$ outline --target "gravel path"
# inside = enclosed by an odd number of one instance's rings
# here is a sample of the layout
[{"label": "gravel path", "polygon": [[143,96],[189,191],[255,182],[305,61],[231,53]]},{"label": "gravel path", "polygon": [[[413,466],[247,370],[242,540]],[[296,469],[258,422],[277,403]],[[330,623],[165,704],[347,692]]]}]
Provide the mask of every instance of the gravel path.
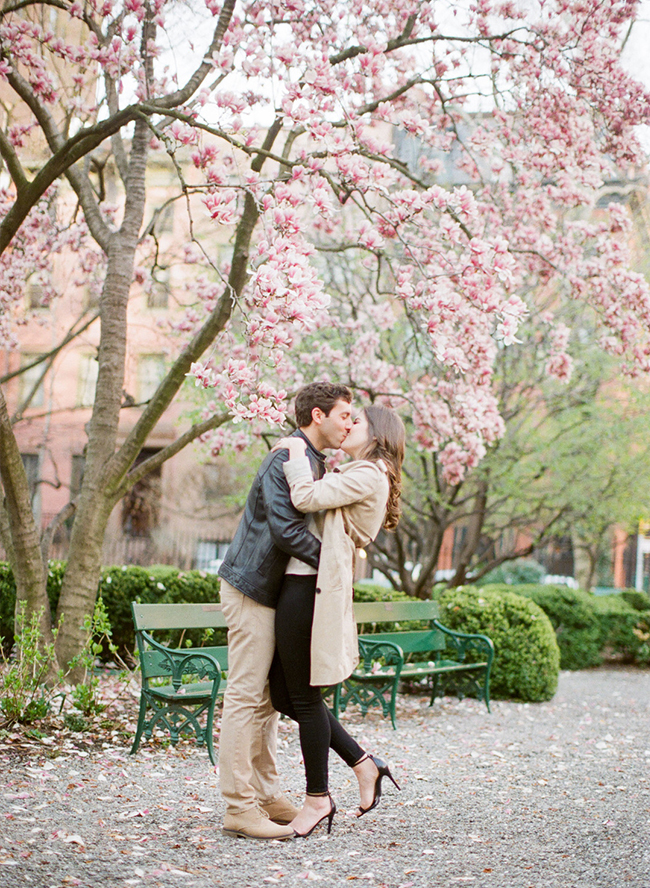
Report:
[{"label": "gravel path", "polygon": [[[281,844],[227,839],[220,832],[223,809],[214,772],[205,753],[186,743],[174,749],[143,745],[135,758],[128,755],[128,746],[109,743],[84,751],[82,739],[61,749],[21,759],[0,743],[3,783],[0,801],[0,887],[9,888],[160,886],[167,888],[262,888],[266,885],[299,886],[305,881],[320,881],[324,888],[358,882],[371,888],[599,888],[650,888],[650,670],[602,669],[561,675],[558,695],[546,705],[494,701],[491,716],[478,701],[446,699],[431,708],[420,698],[400,698],[397,732],[374,713],[362,720],[352,712],[343,719],[363,746],[389,760],[403,792],[399,793],[388,782],[380,808],[358,821],[344,812],[357,802],[349,770],[333,760],[330,785],[339,808],[331,837],[321,828],[310,839]],[[281,723],[281,766],[289,793],[299,801],[303,782],[295,727]]]}]

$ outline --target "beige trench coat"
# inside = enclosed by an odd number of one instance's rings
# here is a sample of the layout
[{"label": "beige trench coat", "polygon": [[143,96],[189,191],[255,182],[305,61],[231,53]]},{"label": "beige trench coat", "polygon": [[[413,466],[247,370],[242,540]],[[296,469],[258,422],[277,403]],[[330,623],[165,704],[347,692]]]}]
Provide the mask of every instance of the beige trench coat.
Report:
[{"label": "beige trench coat", "polygon": [[322,539],[322,546],[317,579],[317,589],[312,627],[310,682],[312,686],[325,686],[338,683],[348,677],[359,662],[356,624],[353,611],[353,586],[355,550],[366,546],[375,539],[384,522],[389,491],[389,485],[385,464],[360,460],[345,465],[317,481],[313,479],[308,457],[284,462],[284,470],[290,487],[292,503],[303,513],[321,513],[314,516]]}]

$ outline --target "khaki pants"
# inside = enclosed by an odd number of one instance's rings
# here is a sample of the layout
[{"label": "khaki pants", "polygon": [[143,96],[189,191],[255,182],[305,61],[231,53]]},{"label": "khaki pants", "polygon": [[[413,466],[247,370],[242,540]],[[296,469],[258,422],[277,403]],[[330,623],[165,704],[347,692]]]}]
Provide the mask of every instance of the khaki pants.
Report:
[{"label": "khaki pants", "polygon": [[268,681],[268,676],[275,649],[275,609],[259,604],[221,579],[221,597],[222,609],[228,628],[228,664],[227,687],[225,692],[219,744],[219,766],[221,791],[229,814],[240,814],[256,806],[259,802],[266,803],[276,799],[280,794],[276,760],[278,714],[271,705]]}]

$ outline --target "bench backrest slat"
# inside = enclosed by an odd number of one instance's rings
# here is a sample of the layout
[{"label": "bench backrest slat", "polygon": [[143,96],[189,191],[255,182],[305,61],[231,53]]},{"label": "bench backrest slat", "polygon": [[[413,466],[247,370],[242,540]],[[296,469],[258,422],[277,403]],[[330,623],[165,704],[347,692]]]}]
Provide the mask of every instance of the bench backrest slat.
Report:
[{"label": "bench backrest slat", "polygon": [[430,620],[439,618],[439,607],[437,601],[427,600],[415,600],[410,601],[358,602],[353,605],[356,623],[375,623],[417,620]]},{"label": "bench backrest slat", "polygon": [[[169,660],[164,653],[151,649],[141,652],[141,659],[143,674],[149,678],[170,677]],[[219,663],[223,671],[228,669],[228,655],[226,646],[220,646],[218,647],[193,648],[187,650],[187,653],[205,653],[215,658]]]},{"label": "bench backrest slat", "polygon": [[226,622],[221,610],[221,603],[161,604],[143,604],[132,602],[132,610],[135,630],[179,629],[226,628]]},{"label": "bench backrest slat", "polygon": [[397,643],[405,654],[410,653],[445,650],[446,646],[444,634],[438,630],[428,630],[412,631],[403,631],[380,633],[359,636],[368,642],[389,641]]}]

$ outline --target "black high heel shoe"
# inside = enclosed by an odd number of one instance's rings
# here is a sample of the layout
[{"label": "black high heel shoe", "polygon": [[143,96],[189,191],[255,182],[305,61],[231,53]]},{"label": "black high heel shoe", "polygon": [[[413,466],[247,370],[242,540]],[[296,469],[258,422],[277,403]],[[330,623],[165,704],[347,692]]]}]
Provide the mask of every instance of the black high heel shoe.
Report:
[{"label": "black high heel shoe", "polygon": [[372,810],[379,804],[382,789],[381,784],[383,778],[388,777],[399,791],[401,791],[399,786],[392,775],[388,766],[384,761],[372,755],[366,754],[357,764],[369,759],[374,763],[378,770],[378,775],[375,782],[373,800],[370,806],[364,808],[359,804],[357,817],[360,817]]},{"label": "black high heel shoe", "polygon": [[328,791],[327,795],[329,798],[331,805],[330,811],[322,817],[305,833],[299,833],[294,829],[295,838],[306,838],[310,836],[318,826],[326,820],[328,821],[327,828],[328,835],[331,833],[332,822],[337,809],[335,804],[331,797],[330,793]]}]

